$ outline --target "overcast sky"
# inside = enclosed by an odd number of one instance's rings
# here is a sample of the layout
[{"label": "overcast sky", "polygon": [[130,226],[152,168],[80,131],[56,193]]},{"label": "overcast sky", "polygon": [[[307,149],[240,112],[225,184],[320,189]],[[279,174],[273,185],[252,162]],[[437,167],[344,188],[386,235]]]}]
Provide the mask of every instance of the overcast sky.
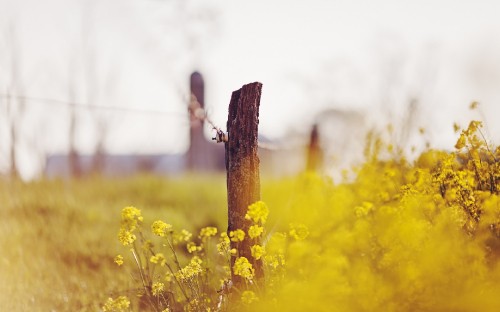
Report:
[{"label": "overcast sky", "polygon": [[[317,0],[311,1],[275,0],[232,1],[214,0],[197,1],[147,0],[0,0],[0,94],[10,92],[35,98],[69,101],[71,85],[76,103],[144,110],[148,112],[105,111],[97,114],[88,109],[80,110],[77,134],[80,152],[90,153],[95,149],[96,118],[104,118],[111,129],[106,139],[106,150],[116,153],[147,153],[184,152],[188,143],[188,132],[183,99],[187,97],[188,76],[195,68],[204,75],[206,83],[206,105],[212,119],[224,128],[231,92],[248,82],[259,81],[264,85],[261,105],[260,133],[277,139],[289,132],[305,132],[320,112],[326,109],[355,110],[367,115],[367,124],[401,123],[411,99],[419,101],[413,117],[414,128],[425,127],[433,147],[450,148],[454,145],[453,122],[457,121],[465,126],[468,120],[480,117],[466,108],[472,100],[480,101],[491,138],[498,142],[500,138],[500,126],[492,119],[500,104],[500,1]],[[67,151],[68,108],[64,105],[33,100],[27,102],[27,110],[20,126],[23,136],[19,144],[19,155],[24,176],[35,173],[41,159],[32,156]],[[0,167],[8,162],[6,150],[9,143],[6,119],[0,119]],[[15,89],[12,85],[11,66],[14,60],[20,73]],[[6,103],[0,97],[0,106]]]}]

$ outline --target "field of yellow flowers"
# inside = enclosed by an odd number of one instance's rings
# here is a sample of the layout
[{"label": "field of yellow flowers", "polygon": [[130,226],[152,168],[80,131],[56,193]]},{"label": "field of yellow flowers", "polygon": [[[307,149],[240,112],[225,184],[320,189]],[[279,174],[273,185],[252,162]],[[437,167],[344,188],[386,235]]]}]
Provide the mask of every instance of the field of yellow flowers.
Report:
[{"label": "field of yellow flowers", "polygon": [[[75,182],[51,181],[1,184],[2,219],[0,223],[1,273],[0,310],[85,311],[438,311],[498,311],[500,304],[500,150],[487,143],[481,131],[481,122],[472,121],[467,129],[458,130],[455,150],[450,152],[427,150],[411,163],[397,150],[376,140],[367,144],[365,163],[354,169],[355,178],[337,182],[312,172],[281,181],[262,181],[262,201],[250,206],[245,217],[252,224],[247,231],[226,232],[226,202],[224,177],[190,177],[168,180],[151,177],[138,177],[127,180],[109,180],[91,179]],[[252,241],[252,259],[243,258],[233,246],[245,240]],[[253,267],[254,259],[263,263],[263,278]],[[243,282],[234,283],[235,276]]]}]

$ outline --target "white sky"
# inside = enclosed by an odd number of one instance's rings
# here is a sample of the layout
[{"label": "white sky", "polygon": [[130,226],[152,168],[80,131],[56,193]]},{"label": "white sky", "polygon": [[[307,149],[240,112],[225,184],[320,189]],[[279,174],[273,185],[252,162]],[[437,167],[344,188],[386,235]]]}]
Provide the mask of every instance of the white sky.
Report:
[{"label": "white sky", "polygon": [[[454,145],[453,122],[458,120],[463,125],[479,115],[466,110],[471,100],[479,100],[488,125],[491,138],[500,142],[500,125],[493,123],[500,98],[500,1],[321,0],[305,1],[281,0],[226,1],[222,0],[189,1],[153,0],[0,0],[0,93],[5,94],[11,83],[9,71],[12,42],[7,35],[12,28],[18,48],[15,58],[21,69],[22,94],[33,97],[67,100],[70,81],[74,81],[77,103],[89,102],[87,88],[97,105],[113,106],[174,112],[170,115],[105,112],[111,130],[105,145],[110,152],[143,152],[147,153],[180,152],[186,148],[188,136],[187,125],[182,117],[185,107],[178,95],[186,95],[189,75],[193,69],[201,70],[206,82],[206,104],[213,120],[224,128],[231,92],[248,82],[259,81],[264,84],[260,118],[260,132],[269,137],[280,137],[291,131],[305,131],[320,111],[329,108],[354,109],[366,113],[369,122],[381,125],[391,121],[397,125],[411,97],[419,98],[420,106],[414,118],[415,127],[426,127],[432,146],[450,148]],[[32,155],[67,151],[68,111],[62,106],[30,101],[22,125],[24,139],[19,146],[19,155],[24,176],[35,173],[41,159]],[[96,133],[93,114],[83,110],[80,115],[79,150],[88,153],[93,152]],[[0,118],[0,169],[9,161],[4,149],[9,144],[5,120]]]}]

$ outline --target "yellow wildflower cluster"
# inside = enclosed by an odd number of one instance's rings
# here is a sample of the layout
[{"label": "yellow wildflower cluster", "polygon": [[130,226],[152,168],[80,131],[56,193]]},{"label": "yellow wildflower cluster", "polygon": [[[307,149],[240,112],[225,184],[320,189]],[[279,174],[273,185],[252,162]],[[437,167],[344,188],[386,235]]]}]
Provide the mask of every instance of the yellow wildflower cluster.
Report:
[{"label": "yellow wildflower cluster", "polygon": [[[261,296],[251,307],[255,310],[296,310],[381,311],[496,311],[500,303],[497,294],[500,290],[500,196],[498,188],[500,151],[487,143],[481,133],[481,122],[472,122],[459,139],[456,152],[428,150],[411,163],[401,155],[387,159],[375,154],[383,150],[380,142],[375,144],[374,153],[368,154],[366,162],[356,169],[354,178],[350,182],[335,184],[329,180],[307,174],[297,179],[270,185],[266,201],[273,209],[273,215],[279,215],[281,223],[290,224],[289,236],[272,235],[265,246],[267,251],[263,258],[267,267],[286,270],[284,278],[277,280],[267,270],[268,283],[275,285],[272,296]],[[284,194],[292,194],[284,206]],[[300,233],[304,233],[306,240],[300,240]],[[301,231],[301,224],[310,225]]]},{"label": "yellow wildflower cluster", "polygon": [[275,254],[273,255],[266,255],[264,258],[266,265],[273,269],[277,270],[276,269],[281,266],[281,267],[285,265],[285,258],[283,254]]},{"label": "yellow wildflower cluster", "polygon": [[151,227],[152,229],[153,234],[157,235],[158,236],[163,237],[167,234],[172,232],[172,225],[166,223],[160,220],[156,220],[158,221],[154,221]]},{"label": "yellow wildflower cluster", "polygon": [[261,226],[254,224],[255,225],[251,225],[248,230],[248,236],[252,239],[254,239],[260,237],[264,231],[264,228]]},{"label": "yellow wildflower cluster", "polygon": [[141,215],[141,211],[135,207],[131,206],[129,206],[122,209],[121,218],[122,216],[122,226],[127,226],[130,230],[134,230],[136,227],[138,223],[143,221],[143,217]]},{"label": "yellow wildflower cluster", "polygon": [[302,240],[306,239],[309,234],[309,231],[307,227],[303,224],[291,223],[290,226],[290,230],[289,232],[290,236],[297,240]]},{"label": "yellow wildflower cluster", "polygon": [[263,246],[259,245],[253,245],[251,248],[251,253],[252,257],[256,259],[257,260],[261,259],[264,254],[265,254],[265,250]]},{"label": "yellow wildflower cluster", "polygon": [[166,272],[165,277],[164,275],[164,280],[167,282],[172,282],[173,280],[173,274],[170,272]]},{"label": "yellow wildflower cluster", "polygon": [[186,246],[188,252],[191,253],[198,252],[202,250],[203,249],[201,245],[199,246],[198,246],[193,242],[188,242],[188,244]]},{"label": "yellow wildflower cluster", "polygon": [[255,223],[258,223],[265,224],[266,221],[269,214],[269,209],[264,201],[257,201],[249,206],[247,212],[244,219],[251,220]]},{"label": "yellow wildflower cluster", "polygon": [[237,257],[233,266],[233,271],[235,275],[238,275],[248,280],[252,280],[254,278],[255,272],[255,271],[252,265],[248,260],[247,258],[243,257]]},{"label": "yellow wildflower cluster", "polygon": [[[212,299],[199,290],[209,287],[210,280],[201,278],[208,269],[202,267],[203,261],[201,257],[205,257],[208,261],[210,255],[204,251],[204,245],[209,246],[211,238],[217,234],[218,230],[214,227],[201,228],[199,238],[202,242],[198,245],[192,240],[193,234],[185,229],[176,232],[172,225],[160,220],[155,221],[150,225],[151,233],[157,238],[149,239],[147,233],[143,232],[141,225],[143,219],[138,208],[127,207],[122,210],[122,224],[119,234],[119,240],[125,245],[131,245],[129,249],[132,255],[133,261],[138,271],[141,292],[139,296],[145,296],[147,300],[142,301],[147,302],[151,309],[157,311],[167,311],[173,307],[179,307],[181,301],[186,307],[194,308],[194,311],[209,310],[214,306]],[[178,253],[185,248],[191,253],[196,252],[197,256],[192,257],[186,266],[180,265],[185,261],[184,253]],[[223,269],[219,275],[212,279],[217,281],[222,277],[227,279],[230,274]],[[221,237],[221,243],[229,246],[229,238],[225,232]],[[168,258],[164,252],[156,252],[157,247],[164,248],[171,254]],[[123,256],[119,255],[114,260],[119,265],[123,265]],[[109,301],[107,306],[118,305]],[[227,250],[226,257],[231,254],[231,250]],[[158,281],[158,277],[163,277],[163,281]],[[135,241],[140,237],[139,244]],[[211,292],[216,294],[216,289]]]},{"label": "yellow wildflower cluster", "polygon": [[201,274],[203,270],[201,264],[202,264],[202,260],[198,257],[194,256],[191,260],[189,264],[175,273],[176,278],[183,281],[192,279],[196,277],[200,274]]},{"label": "yellow wildflower cluster", "polygon": [[457,153],[453,153],[442,156],[439,162],[433,171],[434,182],[438,184],[440,193],[448,205],[453,206],[461,207],[466,216],[462,218],[468,231],[475,231],[479,223],[483,209],[484,201],[489,195],[499,193],[500,173],[500,147],[495,149],[488,144],[481,130],[483,126],[481,122],[477,121],[471,121],[467,129],[463,130],[455,146],[457,149]]},{"label": "yellow wildflower cluster", "polygon": [[155,255],[151,256],[150,261],[152,263],[156,264],[160,264],[161,266],[165,266],[166,264],[166,260],[164,255],[162,254],[164,253],[158,253]]},{"label": "yellow wildflower cluster", "polygon": [[108,299],[103,307],[102,306],[103,311],[108,312],[116,312],[129,311],[130,302],[128,298],[125,296],[120,296],[115,299],[111,298],[108,298]]},{"label": "yellow wildflower cluster", "polygon": [[[173,299],[155,308],[158,312],[168,307],[190,310],[299,311],[496,311],[500,305],[500,192],[500,150],[487,144],[481,132],[482,123],[472,122],[466,130],[461,131],[455,152],[428,150],[413,161],[406,160],[397,144],[384,149],[382,141],[375,138],[366,150],[366,161],[352,172],[352,179],[339,183],[310,172],[293,179],[263,183],[263,197],[267,201],[251,204],[246,215],[248,228],[220,233],[217,251],[209,248],[209,242],[218,232],[215,227],[202,228],[196,241],[188,231],[174,232],[161,239],[162,245],[172,251],[172,257],[160,257],[150,245],[146,250],[150,262],[136,261],[141,265],[145,263],[151,266],[146,273],[154,271],[154,277],[144,278],[147,288],[154,294],[172,294]],[[239,289],[231,280],[231,273],[245,280],[245,286]],[[256,279],[257,264],[264,264],[264,279]],[[249,244],[251,255],[231,247],[241,248],[241,241]],[[165,233],[159,224],[151,229],[154,234]],[[273,224],[273,230],[266,236],[265,222]],[[184,247],[198,256],[189,259]],[[159,276],[164,277],[163,284],[153,284]],[[153,265],[162,263],[165,258],[167,266]],[[266,203],[274,210],[271,216]],[[184,253],[175,254],[176,247]]]},{"label": "yellow wildflower cluster", "polygon": [[246,290],[242,292],[241,297],[241,301],[245,304],[250,304],[258,300],[258,298],[254,292],[250,290]]},{"label": "yellow wildflower cluster", "polygon": [[374,206],[373,205],[371,202],[364,202],[359,206],[355,207],[355,212],[356,216],[361,217],[367,216],[372,210]]},{"label": "yellow wildflower cluster", "polygon": [[174,245],[183,244],[189,242],[192,238],[193,234],[187,230],[186,229],[182,229],[180,232],[174,231],[172,233],[172,242]]},{"label": "yellow wildflower cluster", "polygon": [[154,282],[152,285],[152,292],[153,296],[158,296],[163,292],[165,288],[165,284],[161,282]]},{"label": "yellow wildflower cluster", "polygon": [[192,237],[192,233],[185,229],[182,229],[178,238],[181,241],[188,242],[191,238]]},{"label": "yellow wildflower cluster", "polygon": [[220,235],[220,239],[218,244],[217,245],[217,249],[218,253],[222,255],[226,255],[229,253],[230,249],[230,240],[226,232],[222,232]]},{"label": "yellow wildflower cluster", "polygon": [[241,242],[243,241],[245,237],[245,233],[243,230],[239,229],[238,229],[234,231],[230,231],[229,236],[232,242]]},{"label": "yellow wildflower cluster", "polygon": [[216,235],[218,231],[216,227],[205,227],[200,230],[199,238],[215,236]]},{"label": "yellow wildflower cluster", "polygon": [[132,231],[127,230],[123,228],[120,228],[118,235],[118,238],[121,243],[125,246],[132,244],[136,239],[136,235],[132,233]]},{"label": "yellow wildflower cluster", "polygon": [[121,215],[122,219],[121,222],[121,227],[118,234],[119,241],[125,246],[132,244],[136,240],[136,236],[134,232],[143,220],[140,210],[134,207],[131,206],[123,208]]},{"label": "yellow wildflower cluster", "polygon": [[118,255],[114,258],[114,262],[119,266],[123,265],[124,261],[123,262],[123,257],[122,255]]}]

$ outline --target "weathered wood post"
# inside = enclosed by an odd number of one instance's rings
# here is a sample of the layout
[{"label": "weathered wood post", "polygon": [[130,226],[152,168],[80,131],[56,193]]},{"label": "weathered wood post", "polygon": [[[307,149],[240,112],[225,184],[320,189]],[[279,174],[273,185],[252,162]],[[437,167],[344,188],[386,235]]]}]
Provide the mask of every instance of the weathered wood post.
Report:
[{"label": "weathered wood post", "polygon": [[[228,234],[232,231],[239,229],[243,230],[247,235],[250,221],[244,219],[249,205],[260,200],[260,185],[258,147],[258,134],[259,112],[262,84],[257,81],[243,86],[241,89],[233,92],[230,100],[227,124],[228,140],[225,144],[227,180],[228,208]],[[237,248],[240,257],[246,257],[255,269],[255,278],[261,278],[263,274],[262,260],[254,260],[251,255],[251,246],[257,243],[246,236],[243,242],[231,242],[231,248]],[[232,274],[232,279],[235,286],[241,286],[244,282],[241,277]],[[236,257],[232,255],[231,267],[233,267]]]},{"label": "weathered wood post", "polygon": [[306,171],[315,172],[321,167],[322,163],[322,150],[320,144],[318,127],[315,123],[311,131],[310,139],[309,144],[307,150],[307,156]]},{"label": "weathered wood post", "polygon": [[[191,111],[190,118],[190,144],[187,155],[187,168],[191,171],[200,171],[206,169],[208,166],[204,148],[206,145],[204,134],[204,121],[197,116],[195,111]],[[196,105],[192,106],[190,102],[190,108],[199,106],[199,108],[204,109],[204,80],[202,75],[198,72],[193,72],[190,77],[190,88],[191,96],[190,101],[197,101]]]}]

